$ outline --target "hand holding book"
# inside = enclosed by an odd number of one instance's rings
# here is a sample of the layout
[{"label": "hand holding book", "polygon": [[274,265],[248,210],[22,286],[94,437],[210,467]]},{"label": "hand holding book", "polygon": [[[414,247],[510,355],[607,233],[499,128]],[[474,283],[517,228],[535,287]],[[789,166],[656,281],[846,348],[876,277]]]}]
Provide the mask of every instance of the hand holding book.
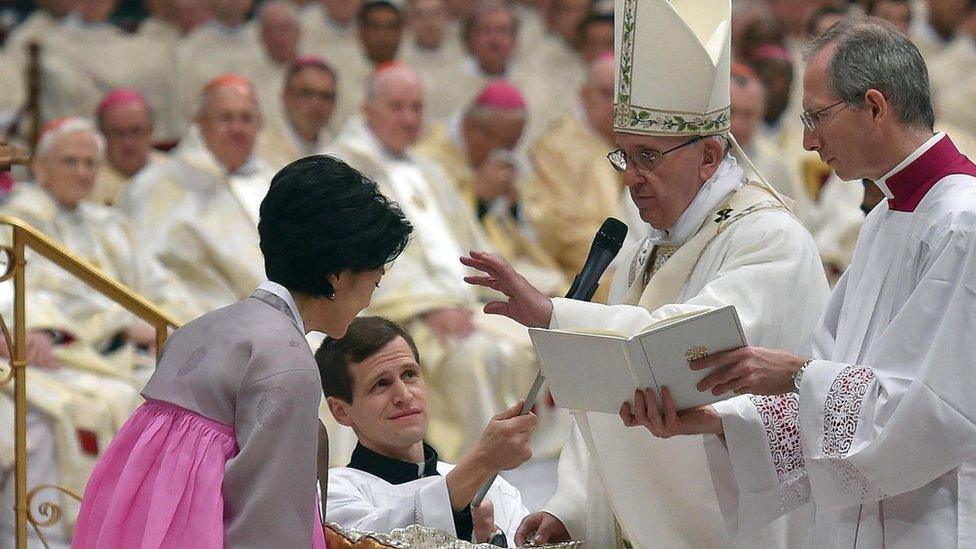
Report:
[{"label": "hand holding book", "polygon": [[669,390],[666,386],[661,389],[662,407],[663,411],[659,412],[659,406],[653,389],[637,390],[634,396],[634,406],[629,401],[623,404],[620,411],[620,416],[626,427],[645,426],[655,437],[664,438],[679,435],[711,434],[720,435],[724,432],[720,417],[711,406],[701,406],[678,412]]},{"label": "hand holding book", "polygon": [[701,392],[696,386],[708,372],[691,370],[689,362],[707,355],[742,347],[746,344],[734,306],[691,313],[654,324],[641,333],[630,337],[594,330],[584,332],[574,331],[535,329],[529,331],[557,405],[569,409],[618,414],[621,403],[632,398],[636,391],[651,387],[656,392],[667,386],[678,410],[709,404],[727,398]]}]

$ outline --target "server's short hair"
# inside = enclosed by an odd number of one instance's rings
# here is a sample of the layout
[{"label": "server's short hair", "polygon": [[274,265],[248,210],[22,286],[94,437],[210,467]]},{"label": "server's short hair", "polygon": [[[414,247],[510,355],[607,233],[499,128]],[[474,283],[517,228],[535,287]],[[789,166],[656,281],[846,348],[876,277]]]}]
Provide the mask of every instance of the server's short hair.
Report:
[{"label": "server's short hair", "polygon": [[353,399],[353,377],[350,370],[350,364],[361,362],[369,357],[398,337],[403,338],[412,350],[415,359],[419,365],[420,357],[414,340],[402,326],[383,317],[357,317],[350,325],[345,335],[339,339],[326,338],[315,353],[315,358],[319,369],[325,396],[338,398],[351,404]]}]

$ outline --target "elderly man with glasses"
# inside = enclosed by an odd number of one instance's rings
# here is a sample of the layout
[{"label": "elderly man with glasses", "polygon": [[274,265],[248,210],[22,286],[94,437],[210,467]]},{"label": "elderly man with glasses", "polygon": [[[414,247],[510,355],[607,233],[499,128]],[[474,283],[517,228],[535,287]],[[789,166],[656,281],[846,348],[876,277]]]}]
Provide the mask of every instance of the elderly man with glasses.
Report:
[{"label": "elderly man with glasses", "polygon": [[[564,329],[605,329],[634,336],[654,323],[690,313],[734,304],[748,342],[772,342],[789,349],[807,349],[827,294],[827,285],[814,242],[773,189],[738,164],[730,149],[739,149],[729,134],[730,64],[727,20],[714,14],[729,13],[729,0],[712,0],[677,6],[666,0],[617,0],[617,44],[621,44],[615,97],[614,138],[619,148],[607,155],[612,165],[622,173],[632,199],[650,232],[637,247],[626,252],[612,283],[608,305],[546,298],[502,260],[476,251],[462,261],[483,273],[467,280],[502,291],[509,300],[486,305],[486,312],[507,315],[528,326]],[[655,547],[727,547],[732,546],[709,475],[702,439],[661,440],[623,425],[617,414],[576,412],[577,425],[560,458],[558,491],[541,512],[528,516],[521,526],[515,542],[584,539],[594,547]],[[773,525],[744,540],[744,546],[781,547],[796,541],[786,527],[802,525],[798,519]],[[670,32],[676,28],[699,28],[704,34]],[[634,399],[642,404],[654,393],[639,391]],[[629,403],[622,412],[631,415]]]},{"label": "elderly man with glasses", "polygon": [[973,547],[976,456],[976,406],[972,356],[976,356],[973,322],[976,305],[976,167],[943,132],[935,132],[927,69],[918,48],[886,21],[869,19],[840,22],[808,45],[803,97],[806,149],[814,151],[844,180],[870,179],[886,198],[873,207],[863,223],[851,264],[832,292],[809,354],[795,354],[776,348],[749,347],[707,357],[691,365],[692,369],[715,368],[698,386],[718,396],[731,390],[764,395],[732,400],[679,415],[666,400],[663,414],[645,414],[644,423],[655,436],[710,433],[707,444],[711,474],[731,529],[743,534],[808,501],[817,509],[809,547]]}]

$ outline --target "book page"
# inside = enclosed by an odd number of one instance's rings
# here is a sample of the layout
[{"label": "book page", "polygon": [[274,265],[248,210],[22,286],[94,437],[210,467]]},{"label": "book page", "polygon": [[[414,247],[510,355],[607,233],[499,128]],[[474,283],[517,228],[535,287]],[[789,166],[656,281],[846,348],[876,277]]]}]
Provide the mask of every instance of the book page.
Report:
[{"label": "book page", "polygon": [[746,344],[734,307],[729,306],[698,315],[691,319],[643,334],[637,338],[645,354],[646,360],[653,372],[653,376],[659,386],[665,386],[669,388],[679,410],[723,400],[729,396],[716,397],[709,392],[699,392],[696,387],[697,383],[711,371],[692,371],[688,365],[688,361],[719,352],[741,347]]},{"label": "book page", "polygon": [[636,384],[629,363],[624,340],[603,337],[537,329],[530,329],[529,334],[538,355],[552,395],[558,406],[570,409],[594,411],[617,414],[623,402],[632,400]]}]

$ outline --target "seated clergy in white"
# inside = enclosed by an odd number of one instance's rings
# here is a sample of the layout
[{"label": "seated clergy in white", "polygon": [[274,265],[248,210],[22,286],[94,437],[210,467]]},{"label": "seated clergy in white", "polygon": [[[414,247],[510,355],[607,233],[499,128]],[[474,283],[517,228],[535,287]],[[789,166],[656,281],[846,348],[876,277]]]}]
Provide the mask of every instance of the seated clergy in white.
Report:
[{"label": "seated clergy in white", "polygon": [[98,204],[112,205],[119,198],[129,181],[139,172],[151,163],[162,160],[164,156],[160,153],[152,150],[153,112],[143,95],[131,88],[118,88],[105,95],[95,112],[97,124],[106,141],[106,160],[99,171],[89,200]]},{"label": "seated clergy in white", "polygon": [[[181,316],[188,311],[188,298],[178,280],[168,275],[137,243],[131,221],[114,209],[87,201],[105,156],[105,140],[90,121],[79,118],[55,119],[46,126],[36,150],[32,167],[37,183],[19,183],[0,213],[21,218],[47,234],[75,254],[154,301],[172,315]],[[79,283],[75,277],[41,257],[29,254],[27,264],[27,282],[29,290],[40,290],[52,294],[61,312],[72,323],[72,332],[87,345],[104,352],[117,350],[127,343],[148,347],[155,346],[155,332],[144,322],[127,312],[111,300]]]},{"label": "seated clergy in white", "polygon": [[355,430],[358,442],[347,467],[330,468],[326,516],[342,526],[381,533],[415,524],[441,529],[461,539],[482,542],[511,541],[521,520],[528,514],[518,490],[500,477],[495,480],[481,505],[473,508],[470,503],[481,485],[499,471],[516,468],[532,456],[529,441],[537,421],[534,414],[519,415],[520,402],[491,419],[474,448],[461,457],[456,466],[440,461],[435,449],[424,442],[428,423],[427,388],[417,347],[409,334],[400,326],[381,317],[357,317],[342,339],[326,339],[316,354],[328,406],[336,421]]},{"label": "seated clergy in white", "polygon": [[266,125],[279,116],[280,112],[279,106],[286,75],[289,69],[299,56],[300,32],[299,11],[290,0],[268,0],[261,3],[253,25],[257,27],[257,34],[261,49],[252,55],[242,74],[248,77],[254,86],[258,97],[260,109],[264,116]]},{"label": "seated clergy in white", "polygon": [[[27,487],[33,487],[44,484],[62,486],[76,493],[82,493],[95,461],[108,445],[128,416],[142,401],[137,389],[123,375],[121,380],[111,365],[73,335],[71,322],[65,318],[50,293],[29,289],[25,297],[26,356],[29,382],[27,388]],[[7,425],[0,432],[0,547],[14,547],[14,507],[15,495],[14,460],[14,403],[12,382],[0,387],[0,425]],[[66,548],[70,542],[78,511],[78,503],[67,495],[46,493],[46,500],[62,505],[63,517],[60,523],[41,529],[52,548]],[[6,319],[13,319],[13,281],[0,284],[0,313]],[[4,339],[0,337],[0,375],[5,376],[9,373],[10,352]],[[42,547],[32,539],[28,547]]]},{"label": "seated clergy in white", "polygon": [[326,126],[331,119],[336,106],[337,82],[336,74],[332,67],[319,57],[305,56],[291,63],[283,78],[283,90],[277,96],[276,115],[268,119],[258,138],[258,154],[275,169],[279,169],[297,159],[314,154],[322,150],[331,138]]},{"label": "seated clergy in white", "polygon": [[[634,336],[656,322],[683,314],[732,305],[736,308],[747,342],[775,341],[785,348],[806,350],[826,297],[827,285],[812,238],[767,185],[751,180],[729,152],[730,61],[729,0],[618,0],[616,21],[617,41],[627,55],[619,55],[613,136],[619,149],[608,155],[614,167],[622,172],[631,197],[651,232],[637,247],[626,251],[612,282],[608,305],[545,297],[497,257],[476,252],[462,262],[487,273],[467,280],[502,291],[510,301],[486,305],[486,312],[505,314],[528,326],[562,329],[603,329]],[[663,441],[623,426],[617,414],[576,412],[577,427],[560,457],[558,490],[548,504],[525,520],[515,541],[521,543],[534,530],[538,541],[564,540],[569,534],[600,548],[618,547],[624,537],[633,547],[730,547],[733,543],[724,526],[701,438]],[[781,522],[746,540],[747,546],[788,547],[787,526]]]},{"label": "seated clergy in white", "polygon": [[534,228],[521,203],[522,191],[517,181],[524,170],[524,160],[517,151],[529,115],[523,94],[513,85],[501,78],[488,83],[464,110],[454,113],[446,122],[437,123],[416,150],[436,162],[448,177],[452,185],[467,203],[472,216],[476,216],[492,248],[508,260],[514,263],[536,284],[553,295],[563,294],[568,287],[551,256],[537,242]]},{"label": "seated clergy in white", "polygon": [[[487,240],[477,220],[442,170],[412,148],[419,135],[424,107],[422,87],[417,75],[403,63],[394,62],[375,71],[368,82],[362,120],[352,119],[330,147],[334,154],[376,181],[384,193],[400,204],[411,223],[417,228],[415,237],[396,265],[392,266],[367,311],[402,324],[413,337],[427,360],[432,416],[428,439],[449,462],[472,448],[486,423],[499,411],[525,395],[535,375],[535,357],[525,329],[508,319],[479,314],[490,291],[480,292],[462,282],[466,270],[456,260],[468,250],[485,248]],[[554,409],[539,406],[540,425],[533,447],[536,455],[554,459],[565,437],[568,416]],[[342,435],[330,437],[331,459],[348,453],[341,447]]]},{"label": "seated clergy in white", "polygon": [[263,265],[258,247],[258,210],[274,174],[270,167],[254,154],[256,137],[261,125],[261,118],[253,87],[245,77],[227,73],[211,81],[203,88],[195,124],[166,161],[153,164],[130,182],[117,205],[134,222],[139,247],[156,257],[166,270],[182,282],[190,294],[192,309],[179,319],[184,321],[245,298],[264,278]]},{"label": "seated clergy in white", "polygon": [[655,413],[641,421],[655,434],[710,433],[707,444],[712,477],[729,530],[742,535],[810,500],[817,509],[810,547],[908,548],[972,547],[975,529],[973,473],[976,469],[976,383],[971,371],[976,342],[972,336],[976,294],[976,167],[944,133],[935,133],[925,64],[918,48],[886,22],[870,19],[840,23],[809,44],[803,96],[806,149],[816,151],[844,180],[871,179],[886,196],[865,218],[851,264],[833,291],[814,340],[812,359],[778,349],[750,347],[701,359],[693,367],[720,366],[698,385],[701,390],[769,395],[737,398],[675,416],[672,405],[665,421]]}]

